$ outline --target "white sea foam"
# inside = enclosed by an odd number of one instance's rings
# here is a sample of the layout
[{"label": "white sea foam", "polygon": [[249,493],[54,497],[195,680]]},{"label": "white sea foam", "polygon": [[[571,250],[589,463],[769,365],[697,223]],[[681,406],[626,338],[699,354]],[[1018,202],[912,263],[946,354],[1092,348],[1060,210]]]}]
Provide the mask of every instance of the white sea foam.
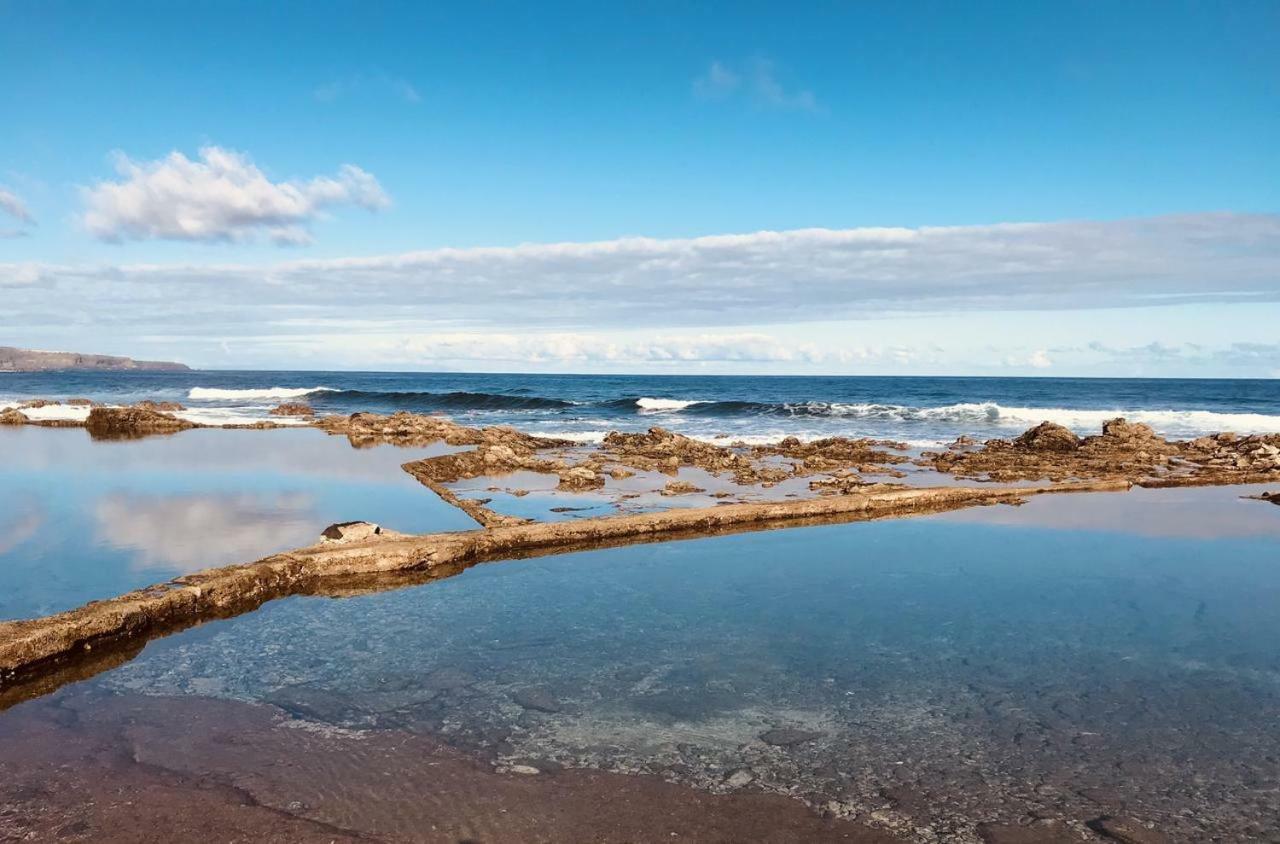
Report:
[{"label": "white sea foam", "polygon": [[84,421],[88,416],[90,407],[81,406],[59,405],[48,405],[37,408],[21,408],[17,402],[0,403],[0,411],[15,407],[19,408],[21,413],[29,419],[35,421]]},{"label": "white sea foam", "polygon": [[294,399],[318,392],[336,392],[333,388],[319,386],[307,388],[287,388],[277,387],[253,389],[229,389],[198,387],[191,388],[188,393],[188,398],[194,400],[241,400],[264,399]]},{"label": "white sea foam", "polygon": [[1083,434],[1098,433],[1104,421],[1121,416],[1132,422],[1144,422],[1160,433],[1182,435],[1228,431],[1247,433],[1280,433],[1280,415],[1249,413],[1226,413],[1198,410],[1115,408],[1105,409],[1086,409],[1004,406],[993,402],[963,403],[921,408],[898,405],[812,402],[785,406],[792,414],[876,420],[891,422],[921,422],[990,425],[1012,428],[1026,428],[1045,421],[1057,423]]},{"label": "white sea foam", "polygon": [[642,412],[675,412],[694,405],[706,403],[704,401],[694,400],[683,400],[643,397],[636,400],[636,405]]},{"label": "white sea foam", "polygon": [[[1044,421],[1054,422],[1084,434],[1100,432],[1103,422],[1118,417],[1123,417],[1129,421],[1146,423],[1159,432],[1169,434],[1198,434],[1228,431],[1247,433],[1280,433],[1280,415],[1249,413],[1223,413],[1210,411],[1165,409],[1088,409],[1009,407],[989,403],[982,405],[955,405],[954,408],[982,408],[981,412],[991,421],[1004,426],[1013,427],[1031,426]],[[945,411],[946,407],[933,410]],[[966,409],[964,413],[974,413]]]},{"label": "white sea foam", "polygon": [[192,408],[172,413],[177,417],[196,424],[219,427],[250,424],[266,420],[280,425],[291,426],[308,424],[309,420],[290,417],[273,417],[269,415],[266,408]]}]

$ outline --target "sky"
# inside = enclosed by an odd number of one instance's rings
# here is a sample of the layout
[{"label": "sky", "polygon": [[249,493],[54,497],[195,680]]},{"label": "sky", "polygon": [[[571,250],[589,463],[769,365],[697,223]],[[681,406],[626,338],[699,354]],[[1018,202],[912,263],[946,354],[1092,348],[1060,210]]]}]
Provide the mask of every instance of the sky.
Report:
[{"label": "sky", "polygon": [[1280,2],[840,3],[252,3],[0,2],[0,345],[133,355],[213,368],[1280,377]]}]

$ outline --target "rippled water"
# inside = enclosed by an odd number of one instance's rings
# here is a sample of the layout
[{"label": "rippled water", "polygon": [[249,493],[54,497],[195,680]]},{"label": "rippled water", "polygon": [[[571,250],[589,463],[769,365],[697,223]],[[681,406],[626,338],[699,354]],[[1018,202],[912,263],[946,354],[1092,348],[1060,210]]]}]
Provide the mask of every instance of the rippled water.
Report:
[{"label": "rippled water", "polygon": [[742,788],[788,793],[840,815],[878,816],[880,825],[969,834],[977,821],[1055,817],[1073,823],[1119,810],[1154,821],[1178,840],[1243,840],[1276,835],[1280,701],[1280,508],[1239,498],[1240,488],[1038,498],[1021,508],[987,508],[937,517],[800,529],[606,550],[479,567],[428,585],[342,600],[294,598],[150,645],[142,657],[98,681],[107,689],[154,694],[196,694],[272,703],[300,719],[352,729],[410,730],[440,735],[501,765],[572,766],[649,773],[711,790]]},{"label": "rippled water", "polygon": [[123,442],[92,442],[83,430],[0,426],[0,620],[48,614],[203,568],[254,559],[314,542],[323,528],[336,521],[366,519],[409,533],[473,528],[475,523],[439,499],[399,469],[400,463],[448,449],[352,449],[345,440],[314,430],[280,431],[193,430],[174,436]]}]

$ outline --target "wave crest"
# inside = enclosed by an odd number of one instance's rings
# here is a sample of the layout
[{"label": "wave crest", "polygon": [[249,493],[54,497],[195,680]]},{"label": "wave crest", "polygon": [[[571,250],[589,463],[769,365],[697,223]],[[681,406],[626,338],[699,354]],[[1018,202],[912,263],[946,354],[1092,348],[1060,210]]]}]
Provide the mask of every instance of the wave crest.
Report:
[{"label": "wave crest", "polygon": [[340,392],[328,387],[318,386],[306,388],[285,388],[281,387],[238,389],[195,387],[188,390],[188,398],[194,400],[239,400],[262,399],[295,399],[315,393],[328,392]]}]

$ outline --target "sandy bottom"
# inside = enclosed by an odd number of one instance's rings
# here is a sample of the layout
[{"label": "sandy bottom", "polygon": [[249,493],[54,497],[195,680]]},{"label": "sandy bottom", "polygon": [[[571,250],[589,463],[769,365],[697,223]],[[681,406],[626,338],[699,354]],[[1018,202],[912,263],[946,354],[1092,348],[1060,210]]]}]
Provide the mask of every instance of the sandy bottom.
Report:
[{"label": "sandy bottom", "polygon": [[576,770],[496,773],[492,768],[421,735],[391,731],[347,731],[291,720],[274,707],[208,699],[105,695],[75,690],[12,710],[0,723],[0,841],[255,841],[556,842],[739,841],[886,842],[894,839],[851,822],[819,817],[794,800],[765,794],[712,795],[645,777]]}]

